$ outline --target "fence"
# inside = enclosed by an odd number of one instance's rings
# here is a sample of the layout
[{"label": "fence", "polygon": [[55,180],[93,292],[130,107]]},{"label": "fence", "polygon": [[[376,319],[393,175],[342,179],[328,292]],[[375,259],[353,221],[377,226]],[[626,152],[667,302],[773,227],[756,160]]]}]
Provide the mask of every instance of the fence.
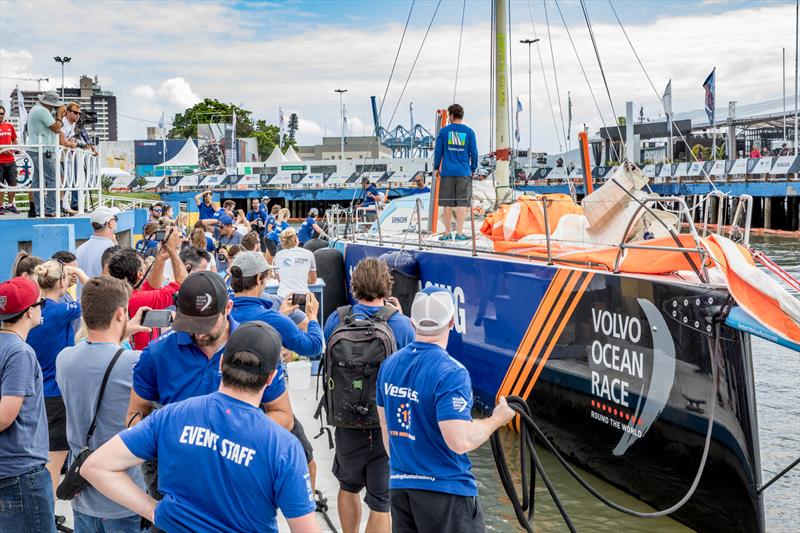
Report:
[{"label": "fence", "polygon": [[[89,150],[42,144],[0,146],[0,154],[10,152],[14,154],[18,170],[18,185],[13,187],[6,184],[0,184],[0,192],[27,193],[34,196],[38,195],[40,210],[39,216],[44,215],[47,197],[52,194],[55,200],[54,215],[59,218],[62,214],[62,195],[77,196],[78,213],[87,212],[87,204],[94,201],[90,193],[96,190],[98,201],[101,201],[102,192],[99,159],[95,153]],[[52,176],[46,175],[45,167],[51,158],[56,159]]]}]

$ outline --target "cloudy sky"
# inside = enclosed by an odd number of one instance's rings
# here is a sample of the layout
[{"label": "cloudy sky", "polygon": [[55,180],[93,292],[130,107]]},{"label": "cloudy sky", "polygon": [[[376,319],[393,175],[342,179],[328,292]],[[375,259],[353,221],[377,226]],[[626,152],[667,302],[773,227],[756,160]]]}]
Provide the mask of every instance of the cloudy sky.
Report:
[{"label": "cloudy sky", "polygon": [[[0,100],[7,102],[15,85],[34,90],[37,83],[7,79],[50,77],[43,87],[58,88],[61,73],[52,56],[65,55],[73,58],[66,68],[66,86],[74,86],[80,74],[98,75],[103,88],[118,95],[119,139],[143,138],[146,126],[155,124],[163,111],[168,118],[205,97],[217,98],[253,110],[255,117],[277,123],[279,106],[300,116],[300,143],[318,143],[323,134],[339,135],[338,88],[345,88],[351,136],[372,131],[369,96],[383,97],[412,0],[227,2],[28,0],[0,0]],[[696,0],[611,0],[659,93],[672,77],[674,110],[681,111],[703,108],[702,82],[713,67],[717,68],[717,106],[736,99],[741,105],[782,96],[782,47],[787,49],[787,91],[793,95],[795,2]],[[435,110],[456,100],[466,108],[467,120],[477,131],[481,150],[488,149],[490,110],[489,76],[491,3],[487,0],[442,0],[430,31],[402,99],[398,100],[439,0],[416,0],[382,112],[383,125],[409,124],[409,103],[413,101],[414,119],[430,129]],[[593,131],[613,117],[579,1],[543,0],[511,0],[511,45],[513,93],[522,99],[521,135],[526,146],[528,134],[527,48],[517,41],[537,35],[542,41],[533,48],[533,126],[535,151],[557,152],[564,139],[558,95],[566,122],[567,91],[573,95],[573,130],[585,123]],[[633,100],[653,120],[663,112],[606,0],[588,0],[587,7],[617,114],[624,114],[624,101]],[[590,81],[587,85],[565,28],[565,22]],[[457,88],[455,82],[460,35],[461,53]],[[600,108],[598,113],[589,90],[590,84]]]}]

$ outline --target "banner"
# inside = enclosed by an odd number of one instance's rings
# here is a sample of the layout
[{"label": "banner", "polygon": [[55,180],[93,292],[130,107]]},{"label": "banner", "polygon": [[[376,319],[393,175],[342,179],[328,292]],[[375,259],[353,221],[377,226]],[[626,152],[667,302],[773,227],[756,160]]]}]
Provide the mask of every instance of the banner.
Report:
[{"label": "banner", "polygon": [[27,112],[24,105],[24,97],[21,90],[17,86],[16,93],[17,103],[18,107],[19,127],[18,136],[20,140],[20,144],[27,144]]},{"label": "banner", "polygon": [[516,119],[515,117],[516,122],[515,133],[514,133],[516,141],[518,144],[520,141],[519,116],[520,113],[523,109],[521,102],[517,96],[516,107]]},{"label": "banner", "polygon": [[226,171],[225,159],[225,137],[227,124],[215,123],[213,124],[198,124],[197,128],[198,146],[198,153],[199,171],[204,172],[222,173]]},{"label": "banner", "polygon": [[672,113],[672,103],[671,82],[670,78],[664,92],[662,99],[665,112],[668,121],[671,117]]},{"label": "banner", "polygon": [[715,121],[715,67],[704,82],[703,87],[705,90],[705,110],[709,119],[710,124],[713,126]]}]

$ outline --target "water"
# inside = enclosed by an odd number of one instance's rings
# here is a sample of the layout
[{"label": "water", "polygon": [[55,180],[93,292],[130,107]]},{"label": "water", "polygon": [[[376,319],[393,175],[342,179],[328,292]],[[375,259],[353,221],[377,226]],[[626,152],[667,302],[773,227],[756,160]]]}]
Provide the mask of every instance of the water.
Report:
[{"label": "water", "polygon": [[[752,339],[763,480],[768,480],[800,455],[800,354],[757,338]],[[669,518],[650,520],[633,518],[610,509],[588,494],[565,472],[552,455],[540,448],[539,455],[578,531],[607,532],[653,532],[674,533],[692,530]],[[487,521],[487,530],[501,532],[520,531],[496,471],[490,445],[486,444],[470,455],[479,487],[481,501]],[[800,532],[800,466],[765,490],[766,531],[771,532]],[[763,252],[795,277],[800,278],[800,244],[796,240],[779,237],[753,237],[753,247]],[[561,532],[567,530],[543,483],[539,480],[536,491],[536,531],[541,532]],[[645,506],[633,498],[585,472],[581,472],[584,478],[613,501],[638,510],[647,510]],[[518,469],[518,436],[506,431],[503,442],[513,471]]]}]

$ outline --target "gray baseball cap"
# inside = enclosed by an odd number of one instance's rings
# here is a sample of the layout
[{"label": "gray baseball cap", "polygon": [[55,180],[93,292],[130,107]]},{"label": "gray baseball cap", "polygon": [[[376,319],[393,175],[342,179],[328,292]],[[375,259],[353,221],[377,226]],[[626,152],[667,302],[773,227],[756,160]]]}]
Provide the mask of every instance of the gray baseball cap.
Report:
[{"label": "gray baseball cap", "polygon": [[416,294],[411,309],[411,320],[417,332],[424,334],[429,333],[434,333],[448,326],[455,313],[455,306],[453,294],[448,290],[430,285]]},{"label": "gray baseball cap", "polygon": [[263,254],[258,252],[248,251],[237,253],[230,267],[236,267],[240,269],[242,273],[242,277],[251,277],[263,273],[268,270],[275,268],[274,266],[268,264]]},{"label": "gray baseball cap", "polygon": [[38,96],[38,101],[43,104],[55,107],[62,105],[62,102],[57,92],[55,91],[48,91],[43,93]]}]

